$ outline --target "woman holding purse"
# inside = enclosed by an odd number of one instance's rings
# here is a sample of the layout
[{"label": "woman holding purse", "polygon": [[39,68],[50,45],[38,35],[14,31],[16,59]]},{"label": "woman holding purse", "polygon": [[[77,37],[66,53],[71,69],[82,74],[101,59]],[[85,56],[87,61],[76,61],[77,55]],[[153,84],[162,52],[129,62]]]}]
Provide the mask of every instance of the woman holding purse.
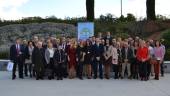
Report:
[{"label": "woman holding purse", "polygon": [[115,73],[114,78],[114,79],[118,79],[119,66],[118,63],[118,51],[116,47],[117,47],[117,42],[116,45],[112,47],[112,53],[111,51],[112,55],[112,68]]},{"label": "woman holding purse", "polygon": [[27,47],[26,45],[25,54],[26,58],[25,63],[29,65],[29,68],[30,78],[32,78],[33,66],[31,58],[32,58],[32,53],[34,49],[33,42],[31,41],[29,41]]},{"label": "woman holding purse", "polygon": [[106,45],[104,47],[104,55],[103,53],[105,61],[104,64],[105,74],[105,78],[108,79],[110,78],[110,69],[112,62],[112,52],[113,46],[110,45],[110,43],[109,39],[106,39]]},{"label": "woman holding purse", "polygon": [[156,41],[155,44],[154,51],[154,55],[156,60],[156,64],[154,64],[155,78],[153,79],[158,80],[159,80],[160,66],[160,65],[163,61],[164,55],[163,47],[162,49],[161,45],[159,41]]}]

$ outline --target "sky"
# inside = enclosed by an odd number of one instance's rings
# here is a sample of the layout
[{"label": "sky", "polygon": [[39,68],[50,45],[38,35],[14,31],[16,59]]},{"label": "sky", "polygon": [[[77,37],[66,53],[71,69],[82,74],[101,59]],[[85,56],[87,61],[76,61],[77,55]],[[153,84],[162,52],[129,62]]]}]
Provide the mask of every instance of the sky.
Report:
[{"label": "sky", "polygon": [[[39,16],[44,18],[48,16],[55,16],[58,18],[75,17],[79,17],[86,16],[86,6],[85,4],[86,0],[0,0],[0,16],[1,20],[13,20],[22,19],[22,17],[28,17]],[[120,0],[95,0],[95,17],[99,17],[101,14],[105,15],[108,13],[110,13],[117,17],[121,16],[120,15]],[[146,17],[146,0],[122,0],[123,2],[123,15],[127,16],[126,15],[127,13],[131,13],[134,14],[137,18]],[[156,14],[160,14],[165,16],[170,17],[170,8],[168,8],[170,3],[170,0],[156,0]]]}]

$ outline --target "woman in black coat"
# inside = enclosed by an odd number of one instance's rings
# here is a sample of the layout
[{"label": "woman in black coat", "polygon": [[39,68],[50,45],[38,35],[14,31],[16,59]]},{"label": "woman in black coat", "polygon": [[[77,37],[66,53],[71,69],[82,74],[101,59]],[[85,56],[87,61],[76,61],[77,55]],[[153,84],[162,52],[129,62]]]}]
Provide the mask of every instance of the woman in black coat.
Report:
[{"label": "woman in black coat", "polygon": [[66,60],[66,56],[64,50],[63,52],[62,46],[59,46],[57,50],[55,52],[53,57],[54,61],[54,63],[55,71],[54,71],[57,76],[57,80],[63,80],[64,74],[63,75],[64,71],[64,64]]},{"label": "woman in black coat", "polygon": [[87,71],[87,78],[90,79],[91,79],[92,75],[92,64],[91,66],[92,62],[92,46],[90,45],[90,41],[88,40],[87,39],[86,43],[84,51],[85,51],[84,64],[86,64],[87,69],[86,67]]},{"label": "woman in black coat", "polygon": [[44,71],[45,67],[44,69],[45,65],[45,51],[43,47],[42,49],[42,42],[39,41],[37,44],[37,47],[34,48],[32,55],[32,63],[36,66],[34,66],[36,74],[36,80],[43,79],[44,73],[45,69]]},{"label": "woman in black coat", "polygon": [[77,48],[77,57],[78,61],[77,68],[77,74],[80,80],[81,79],[82,81],[83,77],[82,79],[83,72],[84,60],[85,53],[84,46],[83,42],[84,43],[85,42],[81,41]]}]

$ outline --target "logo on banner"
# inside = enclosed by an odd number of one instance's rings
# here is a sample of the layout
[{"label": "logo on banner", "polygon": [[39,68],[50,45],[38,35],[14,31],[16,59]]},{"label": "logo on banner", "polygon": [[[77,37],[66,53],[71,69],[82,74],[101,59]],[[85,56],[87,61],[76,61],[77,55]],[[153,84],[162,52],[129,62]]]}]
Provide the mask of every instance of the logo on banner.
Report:
[{"label": "logo on banner", "polygon": [[78,40],[85,40],[94,35],[94,23],[88,22],[84,23],[78,23]]}]

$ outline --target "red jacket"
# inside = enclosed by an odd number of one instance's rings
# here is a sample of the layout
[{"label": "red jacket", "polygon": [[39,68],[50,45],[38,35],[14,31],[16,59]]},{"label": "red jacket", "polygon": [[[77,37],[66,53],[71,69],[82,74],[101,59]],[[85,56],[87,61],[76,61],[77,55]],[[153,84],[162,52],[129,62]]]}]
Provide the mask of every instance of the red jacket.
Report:
[{"label": "red jacket", "polygon": [[142,47],[144,48],[139,47],[137,50],[137,51],[136,55],[138,60],[141,61],[142,61],[142,59],[148,60],[148,57],[149,51],[147,47]]}]

